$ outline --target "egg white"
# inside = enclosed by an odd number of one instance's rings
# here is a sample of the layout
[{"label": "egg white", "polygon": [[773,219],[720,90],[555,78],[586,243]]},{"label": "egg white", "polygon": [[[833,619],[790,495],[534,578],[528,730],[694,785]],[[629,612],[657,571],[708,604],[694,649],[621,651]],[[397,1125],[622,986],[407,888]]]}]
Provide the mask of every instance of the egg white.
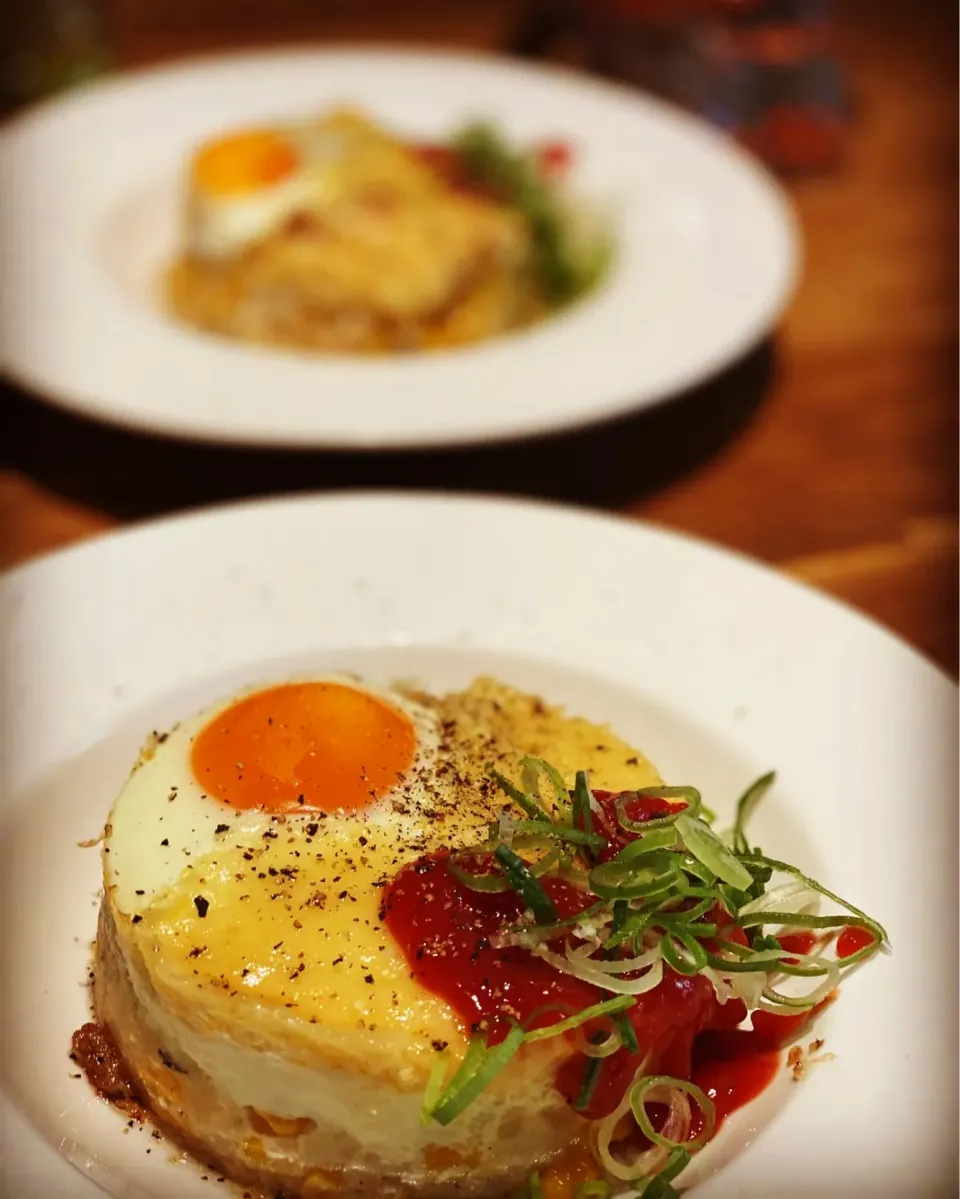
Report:
[{"label": "egg white", "polygon": [[[116,909],[129,917],[142,913],[164,892],[174,886],[190,862],[209,854],[228,837],[233,841],[251,842],[280,820],[296,831],[317,818],[314,812],[290,812],[281,816],[258,809],[238,809],[207,794],[193,773],[190,760],[194,738],[222,712],[252,694],[276,684],[266,683],[246,688],[212,704],[163,734],[153,735],[114,803],[104,832],[104,876]],[[415,728],[417,746],[413,763],[398,785],[403,787],[403,805],[393,805],[394,788],[358,813],[336,812],[324,822],[324,836],[353,840],[359,824],[404,840],[415,841],[422,832],[431,802],[420,781],[436,758],[440,737],[436,714],[393,690],[375,688],[350,676],[325,674],[282,680],[286,683],[337,682],[374,695],[407,714]]]},{"label": "egg white", "polygon": [[284,178],[250,192],[235,194],[216,194],[194,183],[187,190],[185,229],[188,253],[209,260],[227,259],[272,235],[296,214],[306,211],[322,211],[331,198],[331,169],[344,160],[356,145],[360,135],[357,130],[338,128],[322,122],[304,121],[276,128],[277,135],[296,149],[300,160],[294,172]]},{"label": "egg white", "polygon": [[233,195],[217,195],[195,187],[189,190],[185,214],[186,244],[188,252],[200,258],[212,260],[227,259],[242,251],[251,244],[267,237],[283,226],[288,219],[309,204],[312,190],[310,180],[298,173],[252,192]]}]

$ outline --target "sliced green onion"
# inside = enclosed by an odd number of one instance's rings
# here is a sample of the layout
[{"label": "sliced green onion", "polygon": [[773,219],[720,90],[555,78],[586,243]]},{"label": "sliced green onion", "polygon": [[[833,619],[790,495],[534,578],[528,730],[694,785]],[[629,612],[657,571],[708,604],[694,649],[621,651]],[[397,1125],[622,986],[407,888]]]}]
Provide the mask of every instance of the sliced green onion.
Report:
[{"label": "sliced green onion", "polygon": [[[514,839],[510,846],[528,847],[548,843],[551,839],[598,849],[605,848],[608,840],[599,834],[563,824],[554,823],[548,828],[542,821],[522,820],[514,823]],[[491,839],[491,850],[499,842],[498,833],[499,823],[492,823],[488,828]]]},{"label": "sliced green onion", "polygon": [[[649,918],[646,913],[638,913],[634,915],[625,915],[622,924],[615,928],[611,924],[611,931],[604,943],[603,948],[606,956],[612,956],[615,949],[628,941],[640,939],[647,926]],[[622,904],[626,912],[629,913],[628,900],[614,900],[614,905]]]},{"label": "sliced green onion", "polygon": [[634,1028],[625,1014],[621,1013],[612,1017],[613,1022],[619,1033],[624,1047],[629,1053],[634,1054],[639,1052],[639,1045]]},{"label": "sliced green onion", "polygon": [[[463,1062],[431,1113],[434,1120],[444,1126],[450,1123],[475,1100],[516,1054],[525,1037],[524,1030],[518,1025],[513,1025],[504,1040],[491,1049],[479,1035],[473,1037]],[[473,1048],[479,1043],[479,1052]]]},{"label": "sliced green onion", "polygon": [[746,865],[757,863],[773,871],[779,871],[790,874],[802,881],[805,885],[818,892],[847,910],[862,921],[867,928],[876,931],[878,938],[877,949],[882,944],[888,944],[888,937],[882,926],[863,911],[791,865],[754,851],[749,855],[744,856],[742,860]]},{"label": "sliced green onion", "polygon": [[670,891],[674,888],[679,872],[679,856],[661,850],[650,854],[648,861],[642,861],[635,866],[617,860],[601,863],[590,870],[589,883],[592,891],[603,898],[614,900],[647,897]]},{"label": "sliced green onion", "polygon": [[717,875],[701,862],[692,857],[688,856],[683,864],[683,873],[699,880],[699,884],[691,884],[681,876],[678,888],[683,894],[717,897],[718,893],[717,884],[718,880]]},{"label": "sliced green onion", "polygon": [[566,814],[569,810],[570,803],[566,785],[562,776],[556,768],[541,758],[526,755],[520,761],[523,782],[526,793],[542,804],[542,799],[540,794],[539,777],[541,773],[547,777],[556,794],[556,804],[559,811]]},{"label": "sliced green onion", "polygon": [[526,1033],[526,1040],[531,1041],[543,1040],[572,1030],[592,1019],[622,1012],[633,1006],[635,1001],[630,995],[622,995],[584,1008],[573,1016],[561,1021]]},{"label": "sliced green onion", "polygon": [[722,973],[767,973],[776,968],[779,958],[770,956],[748,960],[727,958],[708,952],[707,957],[707,966]]},{"label": "sliced green onion", "polygon": [[587,1063],[580,1089],[573,1103],[574,1110],[584,1111],[589,1105],[597,1086],[604,1063],[604,1058],[590,1058]]},{"label": "sliced green onion", "polygon": [[689,1163],[691,1155],[687,1150],[678,1148],[673,1150],[667,1162],[661,1170],[649,1180],[643,1191],[643,1199],[677,1199],[678,1193],[672,1185],[672,1181],[684,1170]]},{"label": "sliced green onion", "polygon": [[558,915],[553,903],[525,862],[521,858],[505,845],[500,845],[494,852],[494,856],[502,866],[509,884],[533,913],[538,923],[549,924],[558,921]]},{"label": "sliced green onion", "polygon": [[[581,1033],[576,1039],[577,1049],[590,1058],[604,1059],[619,1051],[624,1046],[618,1028],[613,1028],[604,1033],[595,1033],[589,1041]],[[610,1018],[612,1023],[621,1016],[615,1016]]]},{"label": "sliced green onion", "polygon": [[[667,919],[676,924],[692,924],[698,920],[716,905],[717,897],[715,890],[705,888],[706,892],[705,897],[689,907],[668,909],[663,905],[657,909],[655,916],[659,919]],[[686,893],[682,893],[681,899],[687,898]],[[706,926],[697,924],[697,928],[705,928]],[[702,935],[714,935],[705,933]]]},{"label": "sliced green onion", "polygon": [[[673,823],[682,812],[692,816],[697,813],[702,803],[700,792],[693,787],[683,786],[656,786],[625,793],[617,797],[614,803],[618,821],[625,830],[641,833],[666,826]],[[685,808],[678,807],[677,812],[643,821],[635,821],[626,815],[625,808],[630,801],[638,797],[660,798],[667,800],[683,800],[686,804]]]},{"label": "sliced green onion", "polygon": [[539,1172],[533,1170],[528,1177],[527,1184],[527,1188],[528,1199],[543,1199],[543,1190]]},{"label": "sliced green onion", "polygon": [[838,963],[824,959],[819,959],[824,968],[822,972],[825,977],[823,982],[807,995],[799,996],[787,995],[768,985],[762,992],[763,999],[769,1004],[781,1008],[800,1010],[813,1008],[833,991],[839,983],[840,973]]},{"label": "sliced green onion", "polygon": [[[670,1149],[683,1149],[688,1152],[700,1147],[712,1138],[716,1122],[716,1112],[714,1104],[700,1087],[689,1081],[662,1075],[650,1075],[642,1078],[633,1085],[630,1097],[630,1105],[638,1125],[645,1136],[654,1144]],[[698,1104],[704,1116],[704,1126],[698,1136],[688,1141],[677,1142],[663,1136],[653,1126],[645,1109],[645,1098],[650,1091],[660,1087],[684,1092]]]},{"label": "sliced green onion", "polygon": [[[472,890],[483,893],[501,893],[514,889],[509,879],[500,873],[477,873],[466,869],[459,864],[459,859],[487,855],[497,856],[494,849],[484,846],[476,847],[453,854],[447,859],[447,869],[460,882]],[[536,862],[524,864],[529,873],[535,878],[547,873],[561,861],[561,852],[560,848],[554,848]]]},{"label": "sliced green onion", "polygon": [[[486,1054],[485,1038],[478,1033],[471,1038],[464,1056],[448,1087],[444,1089],[442,1084],[448,1055],[443,1052],[433,1067],[425,1095],[420,1120],[425,1124],[434,1118],[434,1114],[441,1102],[454,1097],[461,1084],[470,1078],[480,1067]],[[439,1086],[436,1084],[439,1073]]]},{"label": "sliced green onion", "polygon": [[447,862],[447,869],[457,880],[473,891],[489,893],[501,893],[512,889],[509,882],[501,873],[492,873],[480,874],[464,869],[455,859],[457,855],[451,855]]},{"label": "sliced green onion", "polygon": [[745,914],[741,911],[736,920],[736,924],[743,929],[776,924],[784,928],[817,929],[832,929],[850,927],[860,927],[874,934],[879,926],[868,918],[849,916],[824,916],[772,911],[761,911]]},{"label": "sliced green onion", "polygon": [[753,884],[753,877],[710,828],[702,821],[683,813],[676,819],[676,827],[688,852],[715,874],[735,888],[745,890]]},{"label": "sliced green onion", "polygon": [[540,937],[548,939],[550,934],[581,923],[587,922],[606,907],[605,901],[600,900],[588,908],[578,913],[550,923],[539,924],[520,923],[509,925],[502,931],[507,934],[525,932],[533,933]]},{"label": "sliced green onion", "polygon": [[745,832],[746,826],[761,800],[773,784],[776,778],[776,773],[772,771],[757,780],[746,790],[737,803],[735,819],[732,831],[732,845],[735,852],[740,853],[749,853],[750,849]]},{"label": "sliced green onion", "polygon": [[583,828],[586,832],[591,833],[593,829],[592,796],[589,786],[586,771],[577,771],[575,782],[572,812],[572,820],[575,827]]},{"label": "sliced green onion", "polygon": [[[693,863],[684,861],[683,872],[678,880],[677,887],[678,898],[694,898],[704,901],[706,905],[705,911],[718,901],[718,891],[716,885],[705,885],[690,883],[686,875],[691,873]],[[704,874],[709,874],[698,862],[697,865]]]},{"label": "sliced green onion", "polygon": [[548,814],[541,806],[496,769],[492,769],[488,772],[490,777],[532,820],[552,824],[552,820]]},{"label": "sliced green onion", "polygon": [[707,952],[696,938],[683,931],[670,929],[660,941],[660,947],[663,958],[677,973],[688,976],[694,976],[707,966],[708,962]]},{"label": "sliced green onion", "polygon": [[612,1189],[609,1183],[601,1179],[594,1179],[579,1183],[574,1192],[574,1199],[610,1199]]},{"label": "sliced green onion", "polygon": [[611,913],[611,920],[607,938],[602,949],[602,955],[607,958],[615,956],[615,951],[621,940],[618,936],[625,923],[629,910],[629,905],[627,900],[618,899],[613,902]]},{"label": "sliced green onion", "polygon": [[432,1068],[424,1094],[420,1115],[420,1122],[425,1126],[429,1124],[433,1117],[433,1113],[439,1101],[443,1088],[444,1079],[448,1062],[448,1055],[444,1053],[439,1053]]},{"label": "sliced green onion", "polygon": [[662,850],[673,850],[677,844],[677,836],[676,831],[672,825],[651,831],[626,844],[611,861],[611,864],[626,864]]}]

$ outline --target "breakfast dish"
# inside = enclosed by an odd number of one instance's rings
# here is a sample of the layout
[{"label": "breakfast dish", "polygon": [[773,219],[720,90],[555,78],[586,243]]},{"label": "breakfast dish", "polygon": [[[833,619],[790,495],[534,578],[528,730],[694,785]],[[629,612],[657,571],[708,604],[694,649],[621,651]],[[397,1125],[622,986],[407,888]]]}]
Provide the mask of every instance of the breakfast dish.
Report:
[{"label": "breakfast dish", "polygon": [[385,130],[361,112],[341,108],[313,120],[240,131],[209,141],[194,153],[187,182],[183,224],[184,250],[166,278],[171,312],[193,326],[242,340],[306,349],[351,352],[413,351],[480,341],[528,324],[573,301],[598,282],[610,257],[610,240],[564,192],[572,150],[554,141],[515,153],[492,126],[467,126],[445,144],[415,144]]},{"label": "breakfast dish", "polygon": [[[711,128],[638,92],[506,57],[334,47],[219,56],[117,74],[23,114],[0,129],[0,169],[7,201],[0,206],[0,275],[13,302],[0,306],[0,363],[26,389],[81,414],[139,430],[221,443],[313,448],[401,448],[486,443],[571,429],[666,401],[743,355],[770,330],[795,284],[799,238],[789,202],[760,166]],[[408,155],[393,133],[421,147],[443,147],[476,117],[502,133],[510,163],[562,137],[552,169],[572,154],[568,180],[548,184],[549,199],[602,209],[615,243],[610,267],[581,302],[546,303],[516,261],[526,257],[530,223],[517,208],[450,191],[426,158]],[[366,204],[337,205],[321,270],[313,220],[294,221],[289,237],[271,224],[325,172],[309,166],[309,153],[287,148],[286,132],[320,137],[346,101],[390,128],[381,131],[354,113],[340,142],[363,151],[358,161],[388,163],[403,199],[395,214],[361,219]],[[424,206],[442,213],[444,235],[408,264],[396,233],[422,242]],[[213,190],[192,186],[190,163],[199,150]],[[236,192],[252,163],[254,180],[281,174],[274,185]],[[260,298],[250,306],[224,286],[228,279]],[[315,282],[317,310],[302,308],[307,277]],[[549,245],[551,205],[536,218]],[[368,235],[381,228],[390,235],[374,247]],[[327,178],[337,168],[327,141]]]},{"label": "breakfast dish", "polygon": [[730,1113],[764,1089],[781,1068],[780,1050],[796,1041],[835,994],[843,973],[885,947],[887,934],[874,920],[788,863],[765,856],[748,838],[747,822],[773,779],[768,775],[745,792],[730,831],[720,835],[695,788],[665,784],[652,763],[612,731],[489,677],[440,696],[407,684],[378,688],[355,676],[320,674],[236,692],[149,740],[112,808],[101,838],[104,883],[94,968],[94,1019],[75,1033],[72,1052],[99,1090],[134,1114],[143,1110],[203,1160],[242,1183],[289,1196],[529,1196],[540,1199],[673,1194],[672,1183]]},{"label": "breakfast dish", "polygon": [[[957,1195],[956,1120],[952,1104],[933,1101],[955,1087],[956,947],[949,928],[956,892],[956,685],[903,643],[842,605],[743,558],[661,529],[550,505],[464,497],[336,494],[259,501],[156,521],[36,561],[0,577],[5,718],[0,724],[0,971],[3,982],[0,1051],[0,1189],[12,1199],[210,1199],[237,1191],[98,1097],[68,1053],[73,1033],[92,1020],[86,985],[101,899],[103,857],[77,845],[98,836],[150,729],[165,730],[251,682],[355,673],[367,681],[412,680],[436,697],[461,692],[478,676],[490,675],[613,729],[647,756],[667,782],[696,784],[723,834],[733,824],[735,799],[750,780],[775,765],[778,782],[752,815],[747,838],[775,858],[796,863],[882,922],[895,950],[842,980],[841,997],[798,1042],[805,1055],[821,1037],[830,1063],[805,1062],[800,1082],[784,1059],[770,1087],[730,1116],[674,1183],[702,1199],[766,1199],[943,1197]],[[580,745],[575,756],[555,763],[566,772],[589,767],[595,796],[605,778]],[[398,708],[419,693],[363,684]],[[464,1041],[448,1046],[445,1084],[462,1057]],[[508,1087],[517,1058],[492,1085]],[[550,1194],[549,1164],[540,1179]]]}]

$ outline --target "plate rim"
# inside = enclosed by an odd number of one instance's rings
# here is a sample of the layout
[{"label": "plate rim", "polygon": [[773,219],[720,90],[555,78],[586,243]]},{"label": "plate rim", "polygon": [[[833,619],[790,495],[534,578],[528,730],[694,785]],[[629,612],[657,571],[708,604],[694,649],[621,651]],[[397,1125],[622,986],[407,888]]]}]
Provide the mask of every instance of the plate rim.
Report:
[{"label": "plate rim", "polygon": [[16,583],[64,562],[99,552],[109,552],[110,546],[156,536],[161,537],[180,526],[241,518],[245,512],[259,509],[308,508],[354,504],[379,503],[527,509],[547,517],[576,518],[606,526],[639,530],[642,535],[666,542],[678,542],[718,560],[731,561],[794,592],[880,636],[889,646],[905,652],[956,690],[960,685],[943,666],[873,615],[747,551],[728,546],[691,531],[672,527],[644,518],[573,502],[473,491],[446,491],[434,489],[357,487],[326,491],[318,489],[232,499],[138,519],[117,527],[100,530],[68,545],[45,550],[0,572],[0,603]]},{"label": "plate rim", "polygon": [[[687,137],[699,138],[712,146],[727,172],[743,181],[762,205],[781,250],[764,283],[764,294],[734,335],[698,359],[672,368],[668,382],[633,388],[618,385],[609,389],[617,397],[584,405],[568,413],[515,414],[490,426],[383,431],[359,425],[350,430],[316,427],[308,420],[275,431],[225,424],[211,413],[198,419],[191,412],[170,414],[155,407],[141,411],[95,393],[97,388],[47,385],[43,366],[7,352],[0,359],[0,371],[35,399],[71,415],[143,435],[194,443],[296,450],[407,451],[508,444],[600,426],[666,404],[690,389],[715,377],[771,334],[796,293],[802,273],[804,254],[802,226],[785,186],[756,157],[702,118],[625,82],[602,78],[564,64],[532,62],[502,53],[405,43],[349,41],[333,42],[281,42],[254,50],[244,47],[189,54],[135,67],[82,84],[66,93],[45,98],[0,123],[0,170],[8,144],[59,115],[105,94],[121,99],[125,91],[141,84],[227,68],[254,68],[284,59],[336,60],[351,57],[396,62],[461,63],[508,77],[531,77],[560,83],[611,101],[633,105]],[[442,353],[444,359],[502,344],[523,330],[479,345]],[[267,347],[259,352],[298,358]],[[416,359],[416,367],[430,367],[426,361]],[[404,385],[418,386],[416,377]]]}]

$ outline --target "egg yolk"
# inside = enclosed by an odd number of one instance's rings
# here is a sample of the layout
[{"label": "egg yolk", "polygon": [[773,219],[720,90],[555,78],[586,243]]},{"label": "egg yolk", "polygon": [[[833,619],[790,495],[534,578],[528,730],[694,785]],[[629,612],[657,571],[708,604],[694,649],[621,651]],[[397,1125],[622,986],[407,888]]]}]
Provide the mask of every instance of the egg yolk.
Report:
[{"label": "egg yolk", "polygon": [[299,156],[294,147],[277,135],[266,131],[252,131],[232,135],[208,144],[196,154],[193,164],[194,181],[199,190],[219,195],[251,193],[270,186],[292,173],[299,166]]},{"label": "egg yolk", "polygon": [[410,718],[378,697],[338,682],[285,684],[252,695],[226,709],[205,726],[194,741],[191,764],[196,779],[207,793],[238,808],[262,808],[272,811],[314,811],[355,810],[366,806],[395,786],[400,776],[412,765],[417,739]]}]

